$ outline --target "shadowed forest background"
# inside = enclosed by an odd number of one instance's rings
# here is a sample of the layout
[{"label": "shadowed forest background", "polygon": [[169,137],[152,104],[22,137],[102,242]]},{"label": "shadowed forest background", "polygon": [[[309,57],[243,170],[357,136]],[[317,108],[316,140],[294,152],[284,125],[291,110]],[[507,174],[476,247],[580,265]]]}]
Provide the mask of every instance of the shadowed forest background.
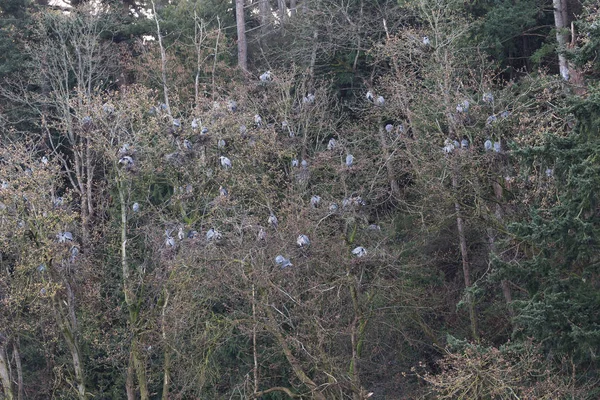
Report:
[{"label": "shadowed forest background", "polygon": [[270,0],[138,0],[56,3],[41,0],[3,0],[0,11],[0,399],[441,399],[596,399],[600,397],[600,13],[597,1],[587,0]]}]

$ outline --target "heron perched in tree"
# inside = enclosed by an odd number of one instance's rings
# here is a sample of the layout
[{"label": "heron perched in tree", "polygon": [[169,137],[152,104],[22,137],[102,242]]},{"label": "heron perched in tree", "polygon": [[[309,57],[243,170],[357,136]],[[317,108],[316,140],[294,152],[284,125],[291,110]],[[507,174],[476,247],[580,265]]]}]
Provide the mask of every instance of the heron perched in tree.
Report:
[{"label": "heron perched in tree", "polygon": [[199,233],[195,230],[190,230],[187,234],[187,238],[190,239],[194,239],[198,234]]},{"label": "heron perched in tree", "polygon": [[220,196],[224,197],[228,196],[228,192],[227,189],[222,186],[220,186],[219,189]]},{"label": "heron perched in tree", "polygon": [[41,163],[45,165],[48,165],[49,161],[47,157],[45,156],[43,156],[41,160]]},{"label": "heron perched in tree", "polygon": [[59,243],[72,242],[73,240],[73,236],[71,232],[67,231],[63,232],[59,232],[56,236]]},{"label": "heron perched in tree", "polygon": [[82,124],[85,126],[87,126],[91,124],[92,122],[92,118],[89,116],[84,116],[82,119]]},{"label": "heron perched in tree", "polygon": [[72,264],[74,262],[76,258],[79,254],[79,248],[76,246],[72,246],[70,250],[71,255],[69,260]]},{"label": "heron perched in tree", "polygon": [[321,201],[321,197],[317,195],[313,195],[311,198],[310,203],[313,208],[317,208],[319,206]]},{"label": "heron perched in tree", "polygon": [[499,141],[495,141],[493,145],[494,150],[496,153],[500,153],[502,149],[501,146],[501,142]]},{"label": "heron perched in tree", "polygon": [[200,126],[200,125],[197,118],[194,118],[191,123],[192,130],[197,130]]},{"label": "heron perched in tree", "polygon": [[64,204],[64,200],[63,197],[59,196],[54,198],[53,203],[54,207],[59,207],[63,205]]},{"label": "heron perched in tree", "polygon": [[376,103],[376,105],[381,106],[383,106],[385,104],[385,100],[383,96],[381,95],[380,94],[377,98]]},{"label": "heron perched in tree", "polygon": [[131,154],[131,147],[129,143],[124,143],[119,150],[119,155],[122,156]]},{"label": "heron perched in tree", "polygon": [[275,259],[275,263],[282,269],[292,266],[293,266],[289,259],[284,258],[282,255],[278,255]]},{"label": "heron perched in tree", "polygon": [[226,169],[231,169],[232,167],[232,163],[230,159],[224,156],[220,156],[220,162],[223,168]]},{"label": "heron perched in tree", "polygon": [[307,161],[303,159],[301,162],[301,165],[303,169],[307,169],[308,167],[308,163]]},{"label": "heron perched in tree", "polygon": [[165,230],[165,234],[166,238],[165,241],[165,245],[168,247],[174,247],[175,245],[175,239],[171,236],[172,230]]},{"label": "heron perched in tree", "polygon": [[223,139],[219,139],[217,145],[218,143],[218,148],[221,149],[225,148],[226,144],[226,141]]},{"label": "heron perched in tree", "polygon": [[303,99],[303,104],[314,104],[315,100],[315,95],[311,93],[307,94]]},{"label": "heron perched in tree", "polygon": [[184,228],[180,226],[178,232],[178,238],[181,242],[185,237],[185,234],[183,229]]},{"label": "heron perched in tree", "polygon": [[495,115],[491,115],[487,118],[486,123],[486,125],[491,125],[497,121],[497,117]]},{"label": "heron perched in tree", "polygon": [[463,149],[468,149],[469,145],[469,140],[465,138],[464,137],[461,141],[460,146]]},{"label": "heron perched in tree", "polygon": [[331,138],[328,143],[327,148],[329,150],[334,150],[336,147],[337,143],[336,139],[332,138]]},{"label": "heron perched in tree", "polygon": [[4,181],[2,181],[1,185],[0,183],[0,188],[4,189],[8,189],[9,187],[9,186],[8,182]]},{"label": "heron perched in tree", "polygon": [[213,240],[214,239],[218,240],[221,236],[219,232],[213,228],[212,228],[208,230],[206,234],[206,240],[209,241]]},{"label": "heron perched in tree", "polygon": [[268,224],[271,225],[275,230],[278,226],[278,220],[276,216],[272,213],[271,213],[268,219]]},{"label": "heron perched in tree", "polygon": [[307,247],[310,245],[310,241],[308,237],[306,235],[302,234],[300,235],[299,235],[296,242],[299,247]]},{"label": "heron perched in tree", "polygon": [[262,117],[258,114],[257,113],[254,117],[254,121],[256,126],[259,128],[262,126]]},{"label": "heron perched in tree", "polygon": [[328,211],[334,212],[338,210],[338,206],[337,203],[331,203],[328,208],[330,210]]},{"label": "heron perched in tree", "polygon": [[181,120],[176,118],[177,119],[173,119],[173,126],[175,129],[179,129],[181,126]]},{"label": "heron perched in tree", "polygon": [[267,71],[262,74],[261,74],[259,78],[261,82],[267,82],[272,80],[272,75],[270,70],[267,70]]},{"label": "heron perched in tree", "polygon": [[454,142],[450,139],[449,138],[445,140],[443,150],[446,154],[453,153],[451,152],[455,149],[455,145]]},{"label": "heron perched in tree", "polygon": [[492,93],[490,92],[485,92],[482,98],[483,102],[488,103],[493,103],[494,101],[494,97]]},{"label": "heron perched in tree", "polygon": [[360,246],[359,246],[352,250],[352,254],[359,258],[367,255],[367,251],[364,247]]},{"label": "heron perched in tree", "polygon": [[381,227],[379,225],[375,224],[372,224],[368,226],[369,231],[370,230],[381,231]]},{"label": "heron perched in tree", "polygon": [[456,111],[459,113],[466,113],[469,111],[470,107],[470,103],[469,101],[465,99],[463,102],[459,103],[456,107]]},{"label": "heron perched in tree", "polygon": [[352,154],[347,154],[345,162],[347,168],[348,168],[352,167],[354,158]]},{"label": "heron perched in tree", "polygon": [[237,107],[237,102],[233,100],[229,100],[227,106],[228,110],[233,113],[237,111],[238,105]]},{"label": "heron perched in tree", "polygon": [[299,162],[298,159],[295,158],[291,160],[291,165],[294,169],[294,167],[298,167],[299,166]]},{"label": "heron perched in tree", "polygon": [[385,128],[386,132],[391,133],[393,129],[393,125],[391,124],[386,124]]},{"label": "heron perched in tree", "polygon": [[423,36],[422,41],[423,45],[428,46],[430,45],[430,40],[428,36]]},{"label": "heron perched in tree", "polygon": [[137,213],[140,209],[140,207],[139,203],[135,202],[132,206],[132,210]]},{"label": "heron perched in tree", "polygon": [[368,101],[373,102],[374,102],[374,96],[372,91],[370,90],[368,90],[366,94],[366,97]]},{"label": "heron perched in tree", "polygon": [[260,241],[266,241],[267,234],[265,230],[264,230],[261,226],[257,235],[257,240]]},{"label": "heron perched in tree", "polygon": [[246,137],[245,136],[247,132],[247,127],[244,125],[240,125],[239,130],[242,137]]},{"label": "heron perched in tree", "polygon": [[553,169],[551,168],[547,168],[545,171],[546,176],[548,177],[552,177],[553,175]]},{"label": "heron perched in tree", "polygon": [[183,142],[183,144],[186,150],[192,150],[193,147],[191,142],[189,141],[191,140],[185,139]]},{"label": "heron perched in tree", "polygon": [[489,151],[492,150],[493,145],[492,141],[488,139],[484,143],[484,147],[485,151]]},{"label": "heron perched in tree", "polygon": [[208,134],[209,130],[207,127],[202,127],[201,130],[201,135],[205,135]]},{"label": "heron perched in tree", "polygon": [[130,156],[124,156],[119,159],[119,164],[121,164],[125,166],[126,168],[130,168],[133,167],[134,163],[134,161],[132,157]]},{"label": "heron perched in tree", "polygon": [[104,112],[104,113],[108,114],[112,114],[114,111],[114,107],[111,105],[107,103],[104,103],[102,107]]},{"label": "heron perched in tree", "polygon": [[45,264],[41,264],[37,267],[37,271],[41,273],[45,272],[46,270],[47,269]]},{"label": "heron perched in tree", "polygon": [[166,112],[168,109],[168,105],[167,107],[166,103],[161,103],[160,106],[159,105],[161,111]]},{"label": "heron perched in tree", "polygon": [[506,110],[502,112],[501,111],[500,116],[503,120],[504,119],[508,118],[511,114],[510,111]]}]

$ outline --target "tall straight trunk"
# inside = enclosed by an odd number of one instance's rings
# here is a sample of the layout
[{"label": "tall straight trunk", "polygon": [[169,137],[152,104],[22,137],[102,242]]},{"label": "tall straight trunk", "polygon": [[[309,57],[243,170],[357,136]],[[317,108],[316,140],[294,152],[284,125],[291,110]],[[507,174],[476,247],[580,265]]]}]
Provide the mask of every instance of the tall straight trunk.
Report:
[{"label": "tall straight trunk", "polygon": [[282,27],[286,20],[287,14],[287,9],[285,0],[277,0],[278,6],[278,10],[280,21],[280,27]]},{"label": "tall straight trunk", "polygon": [[133,355],[131,351],[130,351],[127,370],[126,375],[126,388],[127,400],[136,400],[135,387],[135,381],[134,377],[135,373],[135,370],[133,362]]},{"label": "tall straight trunk", "polygon": [[169,390],[171,369],[171,350],[167,342],[166,319],[166,310],[168,305],[169,299],[169,293],[165,287],[164,292],[165,300],[162,308],[161,319],[161,331],[163,344],[165,349],[164,352],[163,375],[163,385],[162,400],[168,400],[169,396]]},{"label": "tall straight trunk", "polygon": [[394,175],[391,160],[390,149],[386,137],[386,133],[382,123],[385,121],[381,121],[379,128],[379,137],[384,161],[392,194],[396,198],[399,194],[399,187]]},{"label": "tall straight trunk", "polygon": [[161,58],[161,76],[163,89],[164,101],[166,105],[168,114],[172,116],[169,100],[169,95],[168,90],[166,70],[167,66],[166,52],[162,40],[162,35],[160,30],[160,26],[157,13],[156,12],[155,4],[153,0],[151,0],[154,18],[156,26],[158,41],[160,50]]},{"label": "tall straight trunk", "polygon": [[261,35],[265,35],[269,32],[270,18],[270,6],[268,0],[259,0],[259,12],[261,28]]},{"label": "tall straight trunk", "polygon": [[17,372],[17,400],[24,400],[23,372],[22,365],[19,348],[20,344],[18,336],[13,343],[13,357],[15,361],[15,364]]},{"label": "tall straight trunk", "polygon": [[[61,309],[62,301],[55,297],[53,299],[53,307],[55,316],[61,332],[71,355],[75,376],[77,393],[80,400],[85,400],[87,397],[85,384],[84,371],[80,349],[78,345],[76,333],[70,317],[70,310],[66,310],[67,316]],[[67,307],[69,307],[68,303],[72,301],[67,298]]]},{"label": "tall straight trunk", "polygon": [[0,344],[0,381],[2,384],[5,400],[14,400],[14,395],[7,356],[6,349],[4,344]]},{"label": "tall straight trunk", "polygon": [[238,64],[239,68],[243,71],[247,71],[247,46],[245,24],[244,4],[244,0],[235,0],[236,8],[236,19],[238,42],[237,41],[238,55]]},{"label": "tall straight trunk", "polygon": [[[498,220],[498,222],[502,222],[503,218],[503,212],[500,203],[503,195],[503,191],[502,186],[498,183],[494,181],[493,186],[495,196],[497,200],[496,206],[495,215]],[[512,295],[510,287],[508,280],[504,279],[501,282],[501,288],[506,304],[509,314],[512,318],[514,316],[514,312],[511,306],[512,300]],[[493,228],[490,227],[488,230],[488,239],[490,248],[490,252],[493,253],[496,251],[496,233]]]},{"label": "tall straight trunk", "polygon": [[290,16],[292,17],[296,15],[297,9],[297,0],[290,0]]},{"label": "tall straight trunk", "polygon": [[557,39],[559,55],[558,55],[560,75],[565,80],[569,80],[569,71],[567,59],[562,52],[567,48],[569,36],[568,32],[566,30],[569,25],[567,9],[567,0],[553,0],[554,15],[556,31],[556,39]]},{"label": "tall straight trunk", "polygon": [[130,285],[130,272],[127,255],[127,212],[128,208],[125,196],[125,178],[121,175],[117,183],[121,212],[121,258],[123,281],[123,289],[125,301],[128,309],[129,321],[129,325],[132,332],[132,338],[130,351],[139,386],[141,400],[145,400],[149,399],[149,394],[147,384],[146,371],[145,364],[139,349],[137,328],[139,307],[136,300],[136,296]]},{"label": "tall straight trunk", "polygon": [[[454,199],[454,203],[456,215],[456,221],[460,247],[464,280],[471,330],[472,337],[475,341],[479,341],[479,337],[473,296],[469,291],[472,285],[470,274],[470,265],[468,257],[467,245],[461,209],[460,204],[458,199]],[[458,178],[458,163],[452,172],[452,185],[456,196],[459,191]]]}]

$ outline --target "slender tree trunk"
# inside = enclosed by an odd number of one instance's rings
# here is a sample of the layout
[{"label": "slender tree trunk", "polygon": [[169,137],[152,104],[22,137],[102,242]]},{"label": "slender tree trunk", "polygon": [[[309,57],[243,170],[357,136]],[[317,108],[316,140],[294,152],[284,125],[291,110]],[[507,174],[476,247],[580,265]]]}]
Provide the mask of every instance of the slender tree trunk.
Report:
[{"label": "slender tree trunk", "polygon": [[290,0],[290,16],[293,17],[296,15],[297,11],[297,0]]},{"label": "slender tree trunk", "polygon": [[4,397],[8,400],[14,400],[14,394],[9,370],[9,366],[7,356],[6,349],[4,344],[0,344],[0,379],[4,392]]},{"label": "slender tree trunk", "polygon": [[394,175],[391,160],[390,150],[387,142],[385,129],[383,126],[383,120],[379,127],[379,137],[384,161],[392,194],[396,198],[399,194],[399,187]]},{"label": "slender tree trunk", "polygon": [[[86,393],[83,364],[81,355],[77,340],[75,329],[70,320],[71,316],[65,316],[61,310],[61,301],[54,296],[53,299],[53,305],[55,316],[63,336],[71,354],[75,376],[78,398],[81,400],[86,400]],[[70,314],[70,310],[67,310],[67,314]],[[67,307],[68,305],[69,299],[67,299]]]},{"label": "slender tree trunk", "polygon": [[163,380],[163,385],[162,400],[168,400],[169,396],[170,373],[171,361],[171,350],[167,342],[166,321],[166,310],[168,305],[169,299],[169,294],[166,288],[164,291],[165,300],[162,309],[161,320],[161,328],[162,338],[164,349]]},{"label": "slender tree trunk", "polygon": [[135,389],[135,385],[134,380],[135,370],[133,362],[133,354],[130,350],[126,379],[126,386],[127,400],[136,400]]},{"label": "slender tree trunk", "polygon": [[[510,287],[509,283],[505,278],[501,282],[501,287],[508,311],[510,316],[514,318],[514,312],[511,305],[512,301],[512,296]],[[494,191],[497,201],[496,206],[495,215],[499,222],[502,222],[503,218],[503,213],[500,204],[503,194],[503,190],[500,184],[494,181],[493,186]],[[496,252],[496,233],[494,229],[490,227],[488,230],[488,239],[490,247],[490,252]]]},{"label": "slender tree trunk", "polygon": [[261,28],[260,29],[263,36],[269,32],[270,24],[270,6],[268,0],[259,0],[259,12]]},{"label": "slender tree trunk", "polygon": [[156,11],[154,0],[151,1],[156,28],[161,57],[161,74],[163,89],[164,99],[167,109],[168,114],[172,115],[169,101],[169,97],[167,81],[167,76],[166,71],[167,65],[166,52],[162,40],[162,35],[160,29],[160,25]]},{"label": "slender tree trunk", "polygon": [[22,363],[19,349],[20,345],[20,341],[18,336],[13,343],[13,355],[15,362],[17,373],[17,400],[23,400],[24,398],[23,374]]},{"label": "slender tree trunk", "polygon": [[278,9],[280,21],[280,28],[283,28],[283,26],[287,18],[287,11],[286,4],[285,0],[277,0],[278,5]]},{"label": "slender tree trunk", "polygon": [[121,259],[123,279],[123,287],[125,302],[128,308],[129,314],[129,325],[132,330],[131,355],[139,386],[141,400],[145,400],[149,399],[149,395],[147,383],[145,364],[140,353],[139,349],[137,328],[139,307],[136,300],[136,296],[130,286],[130,272],[127,255],[127,212],[128,208],[125,196],[125,180],[121,175],[117,183],[121,212]]},{"label": "slender tree trunk", "polygon": [[243,71],[247,71],[247,46],[245,24],[244,0],[235,0],[236,8],[236,20],[238,41],[237,45],[238,51],[238,64],[239,68]]},{"label": "slender tree trunk", "polygon": [[256,308],[255,287],[256,285],[252,284],[252,304],[253,326],[252,336],[253,342],[253,360],[254,364],[253,369],[253,378],[254,382],[253,393],[255,397],[258,392],[259,384],[258,358],[257,347],[256,333],[257,327]]},{"label": "slender tree trunk", "polygon": [[567,0],[553,0],[554,15],[556,31],[556,37],[558,45],[558,49],[559,53],[558,57],[560,74],[564,80],[569,80],[569,72],[568,61],[562,52],[567,48],[569,35],[566,29],[569,26],[567,10]]},{"label": "slender tree trunk", "polygon": [[[469,313],[472,337],[475,341],[479,341],[479,337],[475,309],[474,301],[473,297],[469,291],[471,287],[470,266],[468,258],[467,244],[464,229],[464,224],[460,204],[457,198],[454,202],[458,235],[462,260],[463,273],[467,300],[467,304]],[[452,173],[452,184],[455,196],[457,196],[459,191],[457,165]]]}]

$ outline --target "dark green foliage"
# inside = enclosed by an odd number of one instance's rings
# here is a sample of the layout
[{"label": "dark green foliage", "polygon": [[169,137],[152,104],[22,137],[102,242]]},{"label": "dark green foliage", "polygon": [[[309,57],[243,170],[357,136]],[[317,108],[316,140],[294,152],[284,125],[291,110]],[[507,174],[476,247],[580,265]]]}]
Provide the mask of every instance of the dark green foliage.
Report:
[{"label": "dark green foliage", "polygon": [[598,133],[600,118],[600,93],[597,87],[590,87],[588,98],[572,100],[574,104],[565,112],[571,113],[578,121],[572,132],[565,139],[555,135],[548,135],[543,147],[535,147],[518,152],[524,165],[530,165],[535,161],[545,168],[552,168],[553,177],[546,183],[552,194],[543,204],[534,204],[526,221],[512,223],[509,228],[514,237],[512,243],[519,243],[523,250],[512,263],[501,263],[502,276],[516,282],[526,290],[525,296],[515,301],[517,311],[515,336],[532,337],[541,342],[548,353],[554,356],[572,356],[580,368],[598,369],[596,349],[600,348],[600,297],[598,289],[598,277],[600,273],[600,137]]}]

